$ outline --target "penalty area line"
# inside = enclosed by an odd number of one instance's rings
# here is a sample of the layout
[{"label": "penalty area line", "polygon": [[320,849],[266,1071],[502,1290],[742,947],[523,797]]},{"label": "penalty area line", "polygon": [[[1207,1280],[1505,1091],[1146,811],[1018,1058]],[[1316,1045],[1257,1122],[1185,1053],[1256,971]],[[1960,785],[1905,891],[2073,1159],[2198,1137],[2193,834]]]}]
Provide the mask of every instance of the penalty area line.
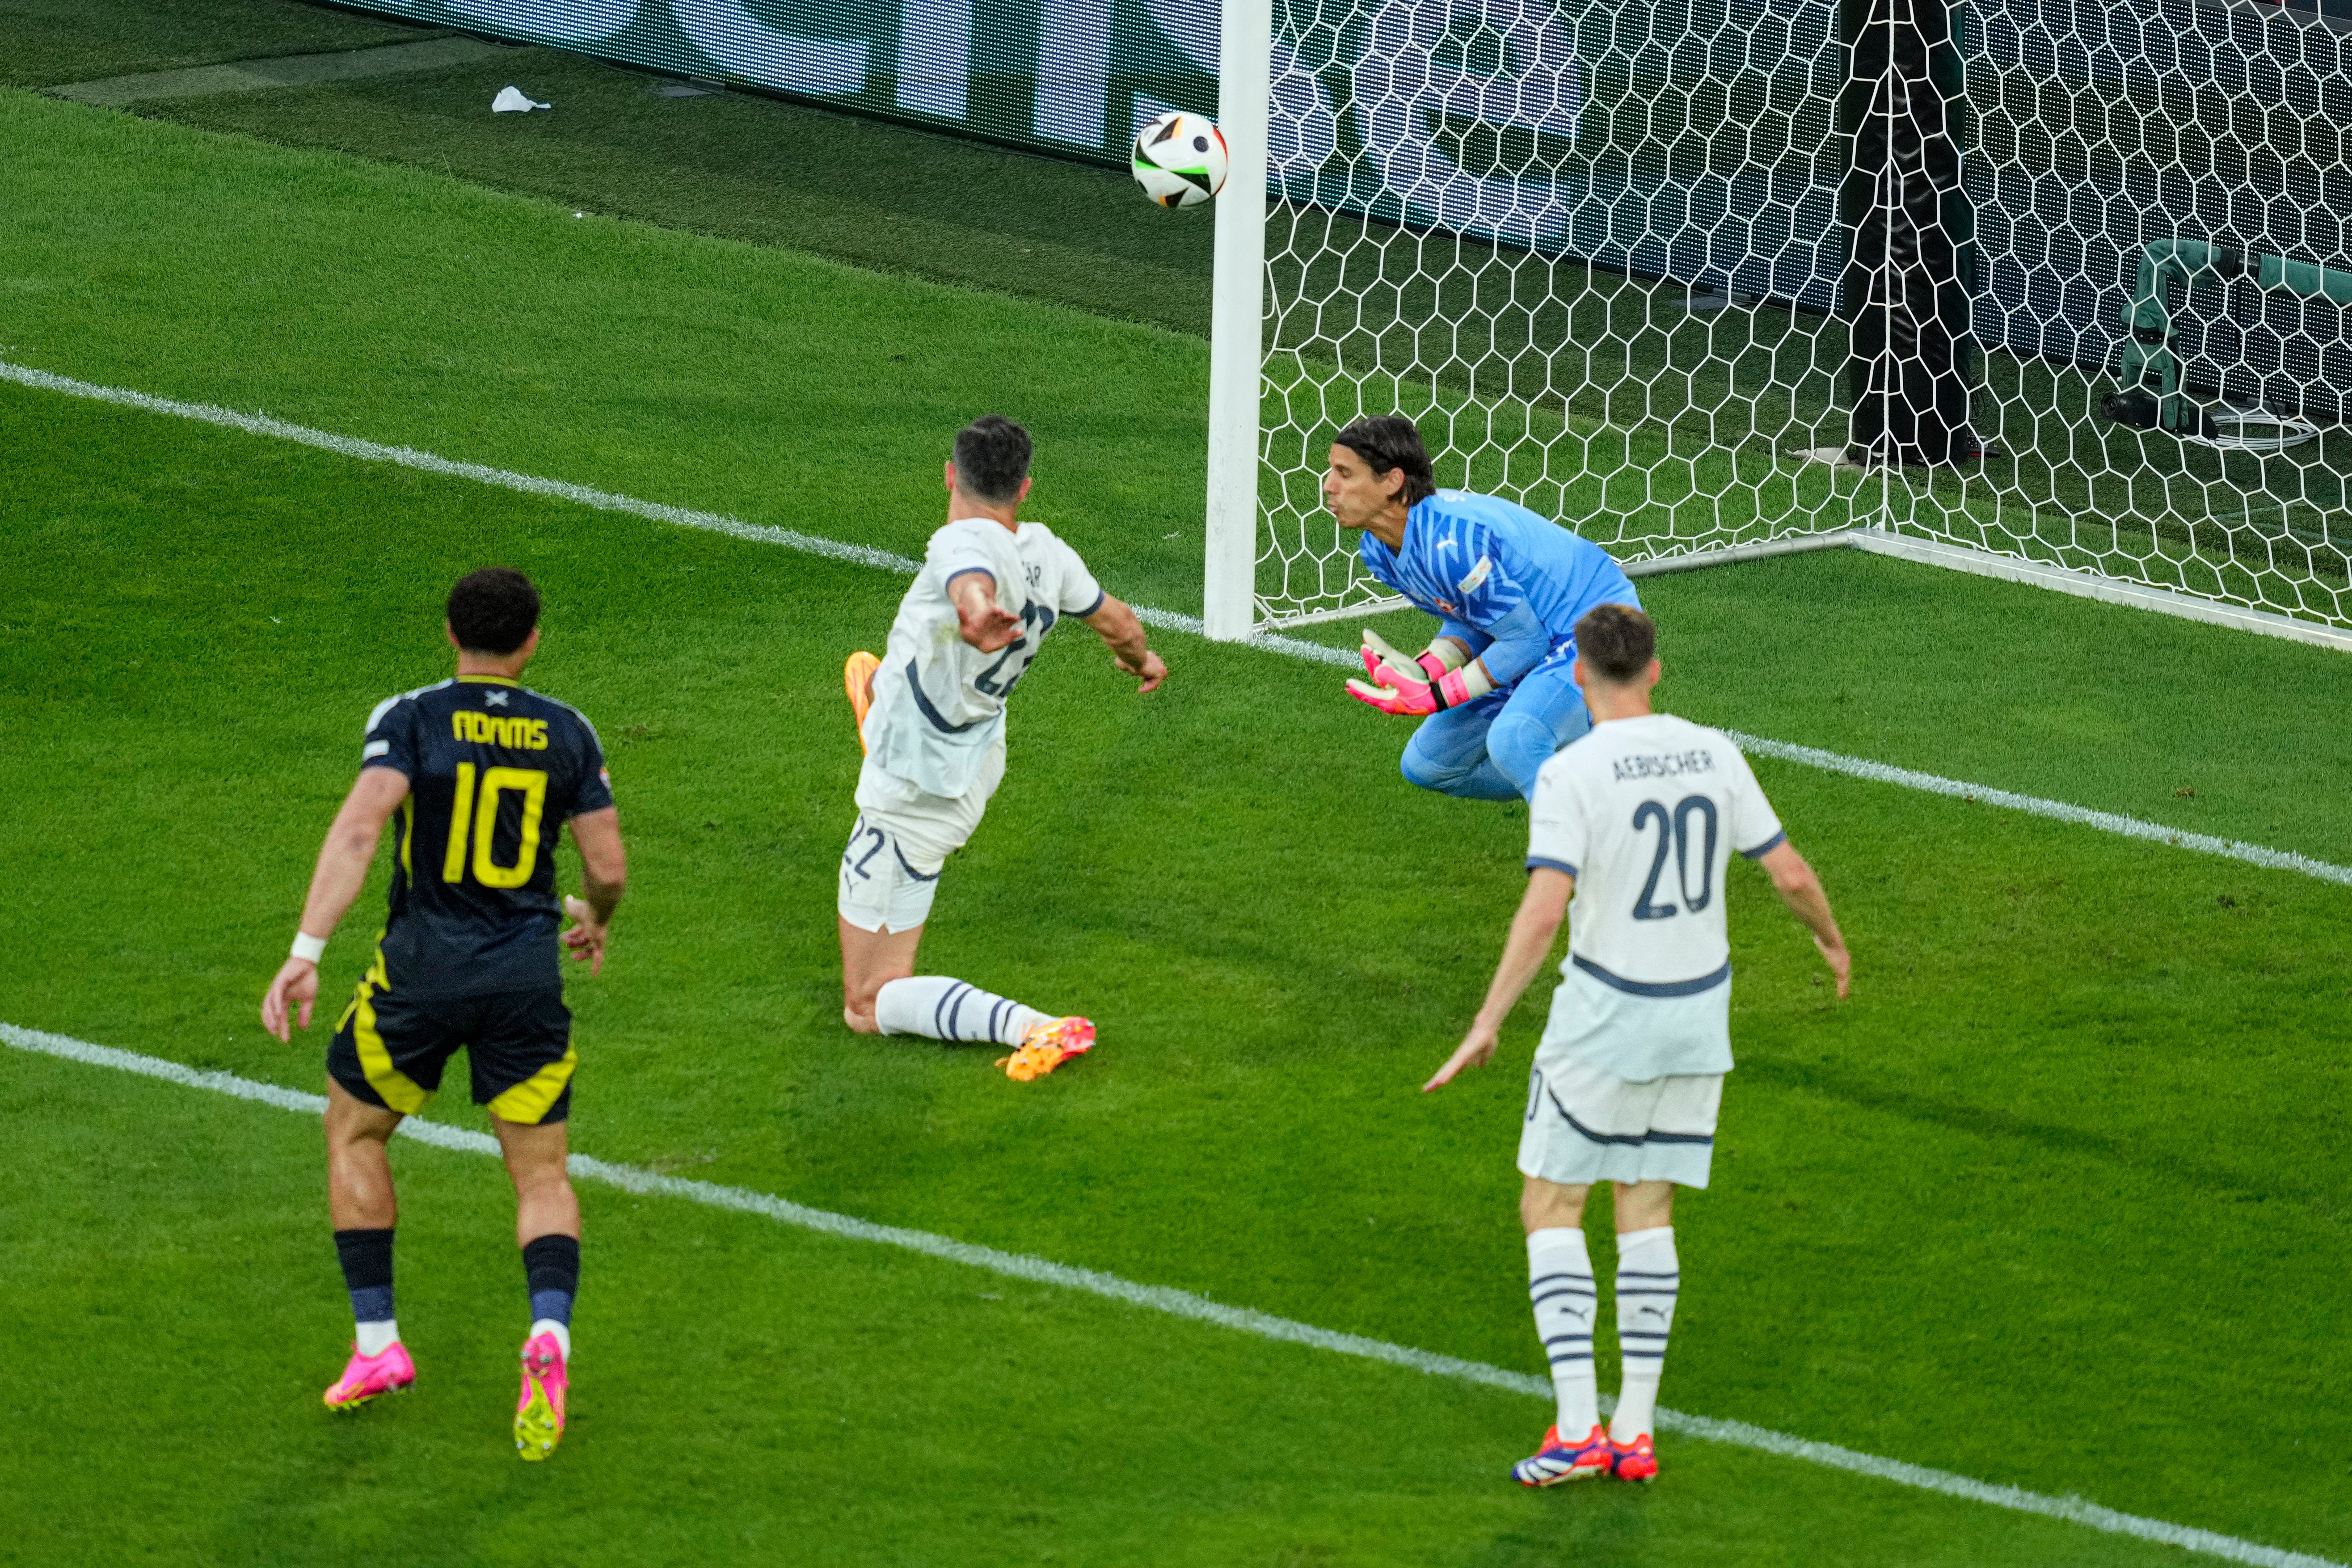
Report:
[{"label": "penalty area line", "polygon": [[[673,1176],[574,1152],[568,1163],[571,1175],[638,1195],[677,1198],[850,1240],[886,1246],[1037,1284],[1070,1289],[1252,1335],[1547,1400],[1554,1394],[1548,1378],[1307,1324],[1170,1288],[810,1207],[753,1190]],[[1658,1430],[1798,1460],[1886,1482],[2263,1568],[2347,1568],[2331,1560],[2109,1509],[2076,1497],[2053,1497],[1772,1431],[1748,1424],[1660,1409],[1655,1413]],[[327,1100],[321,1096],[0,1022],[0,1045],[82,1064],[119,1070],[308,1114],[322,1114]],[[496,1157],[500,1150],[492,1135],[406,1117],[399,1135],[441,1148]]]},{"label": "penalty area line", "polygon": [[[355,459],[381,462],[788,549],[908,576],[920,571],[921,562],[895,552],[638,498],[334,434],[268,416],[106,386],[0,360],[0,381],[286,440]],[[1745,751],[1845,775],[1958,798],[2351,887],[2352,868],[2248,842],[2171,828],[2153,822],[1935,775],[1819,749],[1727,731]],[[1242,640],[1246,647],[1353,671],[1360,668],[1359,657],[1348,650],[1276,633],[1256,633]],[[1155,628],[1204,637],[1206,629],[1199,616],[1136,605],[1138,617]]]}]

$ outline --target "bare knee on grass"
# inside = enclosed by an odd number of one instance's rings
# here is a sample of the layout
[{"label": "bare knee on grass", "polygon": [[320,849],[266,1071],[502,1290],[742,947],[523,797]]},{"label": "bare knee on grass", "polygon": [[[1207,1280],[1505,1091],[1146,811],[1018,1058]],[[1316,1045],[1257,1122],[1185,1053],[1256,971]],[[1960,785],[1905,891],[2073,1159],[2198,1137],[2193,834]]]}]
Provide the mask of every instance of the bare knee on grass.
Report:
[{"label": "bare knee on grass", "polygon": [[843,960],[845,1024],[854,1032],[871,1036],[881,1033],[876,1009],[880,990],[890,981],[912,976],[923,930],[919,925],[904,931],[867,931],[842,918],[838,921]]}]

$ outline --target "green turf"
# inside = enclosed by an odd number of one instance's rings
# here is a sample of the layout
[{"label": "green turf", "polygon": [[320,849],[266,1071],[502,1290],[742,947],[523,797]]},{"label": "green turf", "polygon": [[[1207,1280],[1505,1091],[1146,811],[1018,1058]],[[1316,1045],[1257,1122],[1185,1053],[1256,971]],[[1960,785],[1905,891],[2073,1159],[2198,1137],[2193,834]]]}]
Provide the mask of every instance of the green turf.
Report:
[{"label": "green turf", "polygon": [[[82,377],[272,413],[329,428],[772,523],[915,551],[938,517],[937,466],[948,433],[980,407],[1013,408],[1041,440],[1037,515],[1066,532],[1126,597],[1185,611],[1199,605],[1201,434],[1207,353],[1198,340],[1003,299],[848,270],[786,252],[614,222],[329,153],[278,150],[22,95],[0,98],[0,143],[11,153],[23,220],[0,233],[0,347],[10,359]],[[1645,595],[1676,637],[1705,647],[1677,699],[1711,722],[2350,862],[2352,838],[2334,804],[2352,748],[2346,702],[2339,655],[1895,563],[1820,557],[1649,581]],[[1352,644],[1352,627],[1314,634]]]},{"label": "green turf", "polygon": [[[431,630],[447,578],[494,553],[549,585],[549,643],[533,681],[584,707],[610,739],[635,885],[608,974],[572,989],[589,1062],[574,1127],[592,1152],[1181,1287],[1313,1322],[1519,1367],[1534,1366],[1509,1205],[1519,1071],[1505,1067],[1435,1100],[1413,1092],[1473,1006],[1517,887],[1523,813],[1418,795],[1391,775],[1397,730],[1334,699],[1325,672],[1245,649],[1174,642],[1171,687],[1139,700],[1075,637],[1024,681],[1010,784],[941,890],[928,964],[1099,1019],[1106,1044],[1081,1067],[1024,1091],[970,1053],[855,1040],[837,1025],[829,892],[856,760],[835,687],[844,644],[879,635],[899,585],[890,575],[14,388],[0,402],[23,454],[0,500],[25,543],[0,568],[6,620],[0,859],[20,889],[0,970],[10,1020],[293,1084],[315,1083],[317,1039],[279,1048],[251,1020],[368,705],[442,672]],[[1732,886],[1741,1054],[1716,1188],[1679,1215],[1690,1277],[1669,1402],[1980,1476],[2318,1550],[2352,1544],[2324,1506],[2348,1443],[2338,1259],[2351,1219],[2335,1170],[2347,1069],[2339,889],[1767,763],[1760,774],[1836,895],[1862,958],[1857,1001],[1826,1011],[1809,949],[1748,873]],[[2016,1521],[1981,1513],[1952,1526],[1959,1560],[2014,1550]],[[1866,1555],[1873,1527],[1838,1503],[1810,1531],[1821,1551]],[[2262,1408],[2267,1444],[2216,1447],[2216,1411]],[[322,1256],[285,1282],[331,1324],[334,1283]],[[365,904],[328,963],[334,987],[357,973]],[[1769,1477],[1739,1488],[1740,1507],[1782,1508]],[[1339,1556],[1376,1558],[1376,1512]],[[1514,1032],[1524,1054],[1541,994]]]},{"label": "green turf", "polygon": [[[658,79],[555,49],[533,49],[467,67],[371,82],[153,103],[141,111],[192,124],[398,162],[614,215],[1045,300],[1202,335],[1207,331],[1213,218],[1207,211],[1166,212],[1139,198],[1123,172],[1050,159],[758,96],[732,93],[674,100],[651,94]],[[490,115],[489,97],[511,80],[556,108],[546,115]]]},{"label": "green turf", "polygon": [[434,36],[437,33],[385,16],[373,16],[288,0],[0,0],[0,87],[39,87],[261,57],[356,48]]},{"label": "green turf", "polygon": [[2178,1554],[2031,1519],[1988,1532],[1978,1507],[1709,1446],[1684,1446],[1668,1485],[1538,1495],[1495,1483],[1496,1455],[1522,1439],[1536,1402],[1174,1321],[1083,1296],[787,1229],[761,1219],[583,1186],[585,1251],[568,1438],[546,1466],[516,1463],[506,1431],[522,1301],[501,1178],[488,1158],[403,1145],[394,1154],[404,1202],[398,1261],[401,1324],[421,1368],[415,1391],[342,1416],[318,1408],[345,1326],[328,1291],[285,1288],[332,1271],[312,1180],[316,1133],[306,1118],[67,1064],[10,1057],[0,1079],[0,1123],[18,1161],[53,1172],[57,1184],[0,1186],[0,1220],[13,1235],[70,1225],[80,1249],[15,1249],[0,1316],[12,1352],[0,1368],[0,1490],[11,1563],[577,1564],[1149,1563],[1396,1564],[1522,1568],[1597,1554],[1662,1563],[2162,1564]]},{"label": "green turf", "polygon": [[[578,1132],[593,1152],[1104,1268],[1340,1328],[1531,1369],[1509,1199],[1518,1074],[1504,1068],[1433,1102],[1411,1092],[1472,1008],[1515,890],[1524,813],[1419,796],[1392,774],[1404,728],[1346,702],[1330,670],[1177,638],[1170,689],[1135,700],[1073,628],[1024,684],[1011,784],[942,891],[929,964],[1104,1021],[1103,1050],[1045,1085],[1015,1090],[972,1055],[856,1042],[837,1026],[828,892],[855,762],[836,689],[842,648],[879,636],[900,584],[884,574],[50,395],[0,387],[0,509],[17,544],[0,570],[0,871],[8,877],[0,1018],[308,1087],[317,1051],[264,1042],[250,1020],[370,704],[444,672],[432,629],[448,577],[496,556],[547,584],[550,643],[532,680],[588,709],[610,744],[636,874],[614,970],[573,993],[589,1059]],[[1804,943],[1748,876],[1733,886],[1740,1048],[1717,1189],[1680,1215],[1691,1276],[1667,1402],[2000,1480],[2341,1555],[2345,1426],[2343,892],[2324,885],[1766,763],[1759,771],[1840,902],[1864,965],[1856,1003],[1825,1015]],[[979,405],[1011,406],[1041,433],[1040,508],[1125,595],[1181,608],[1196,603],[1202,344],[1168,333],[495,195],[436,176],[0,95],[16,205],[0,234],[0,353],[9,359],[904,550],[933,524],[943,437]],[[1841,555],[1654,581],[1677,710],[1740,728],[2346,858],[2342,675],[2334,655],[1891,563]],[[1679,1447],[1691,1481],[1642,1503],[1568,1501],[1583,1540],[1461,1526],[1488,1560],[1635,1548],[1696,1561],[2095,1559],[2114,1543],[1968,1509],[1896,1536],[1870,1487]],[[1076,1559],[1445,1560],[1401,1522],[1435,1474],[1452,1513],[1528,1436],[1515,1405],[1447,1454],[1445,1424],[1346,1372],[1338,1380],[1407,1433],[1333,1478],[1328,1531],[1133,1531],[1088,1468]],[[748,1533],[750,1555],[917,1549],[844,1480],[790,1547]],[[306,1505],[269,1468],[296,1427],[247,1432],[226,1535]],[[254,1289],[335,1329],[334,1286],[314,1231]],[[1125,1323],[1071,1331],[1117,1388],[1149,1385],[1168,1339]],[[93,1420],[27,1490],[67,1495],[142,1445]],[[1180,1389],[1187,1436],[1284,1403],[1213,1369]],[[710,1543],[603,1488],[591,1526],[707,1557]],[[417,1437],[418,1485],[502,1501],[438,1426]],[[120,1405],[140,1369],[92,1362],[38,1407]],[[656,1233],[615,1306],[655,1315],[679,1265]],[[663,1483],[741,1519],[771,1468]],[[1034,1561],[1015,1524],[971,1504],[957,1549]],[[323,1374],[258,1311],[295,1411]],[[356,1551],[372,1528],[362,1499],[300,1543]],[[1187,1447],[1170,1484],[1252,1497]],[[89,1184],[46,1177],[22,1201],[64,1213]],[[367,904],[329,960],[331,984],[355,973]],[[313,1156],[288,1144],[292,1204],[310,1203]],[[73,1147],[103,1122],[89,1111],[40,1134]],[[666,1410],[634,1447],[673,1460]],[[2261,1443],[2216,1438],[2254,1410]],[[100,1555],[81,1535],[34,1559]],[[1092,1386],[1038,1398],[1094,1410]]]}]

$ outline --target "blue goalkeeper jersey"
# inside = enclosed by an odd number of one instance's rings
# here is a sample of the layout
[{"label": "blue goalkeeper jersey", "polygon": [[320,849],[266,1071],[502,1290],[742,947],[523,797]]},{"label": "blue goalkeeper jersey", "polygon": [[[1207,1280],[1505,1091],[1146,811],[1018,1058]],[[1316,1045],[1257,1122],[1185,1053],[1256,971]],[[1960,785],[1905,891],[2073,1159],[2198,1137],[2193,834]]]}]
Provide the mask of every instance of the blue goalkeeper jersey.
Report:
[{"label": "blue goalkeeper jersey", "polygon": [[1509,686],[1554,654],[1572,658],[1574,624],[1589,610],[1604,602],[1641,607],[1633,584],[1602,548],[1522,506],[1496,497],[1445,489],[1411,507],[1401,549],[1393,551],[1368,531],[1360,534],[1360,556],[1373,576],[1445,624],[1442,635],[1463,637],[1475,655],[1487,656],[1487,669],[1498,686]]}]

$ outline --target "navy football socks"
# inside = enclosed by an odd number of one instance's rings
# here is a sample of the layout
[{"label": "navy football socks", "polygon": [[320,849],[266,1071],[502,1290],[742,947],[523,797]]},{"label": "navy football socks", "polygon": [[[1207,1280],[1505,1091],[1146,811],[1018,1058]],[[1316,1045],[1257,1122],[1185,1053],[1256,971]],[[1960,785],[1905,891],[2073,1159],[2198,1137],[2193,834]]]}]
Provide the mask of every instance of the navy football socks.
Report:
[{"label": "navy football socks", "polygon": [[376,1355],[397,1338],[394,1305],[394,1227],[336,1230],[333,1237],[353,1312],[358,1347],[362,1354]]},{"label": "navy football socks", "polygon": [[531,1315],[534,1321],[551,1321],[569,1327],[580,1268],[580,1243],[576,1237],[551,1234],[535,1238],[523,1247],[521,1253],[530,1295]]}]

